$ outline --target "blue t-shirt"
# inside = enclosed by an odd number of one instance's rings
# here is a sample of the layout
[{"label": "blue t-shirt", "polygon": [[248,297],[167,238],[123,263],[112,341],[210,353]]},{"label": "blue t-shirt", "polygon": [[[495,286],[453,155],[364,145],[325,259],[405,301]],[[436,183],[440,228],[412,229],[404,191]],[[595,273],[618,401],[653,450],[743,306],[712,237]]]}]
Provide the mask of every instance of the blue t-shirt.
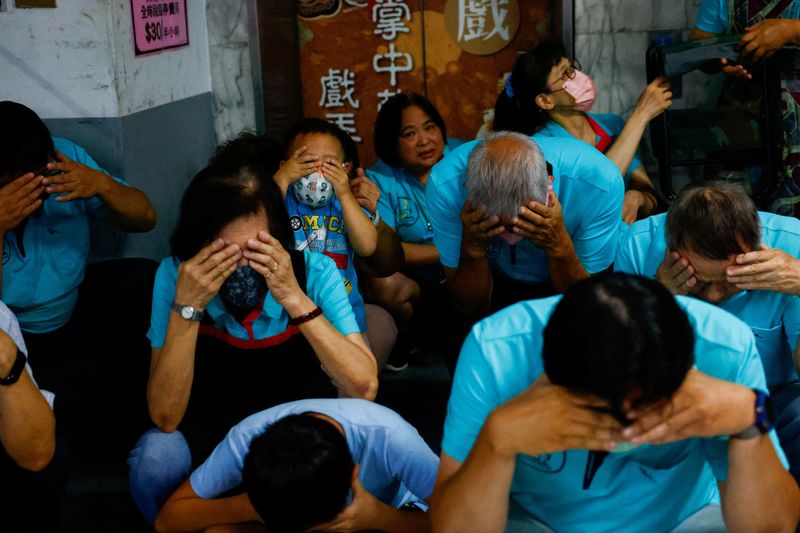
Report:
[{"label": "blue t-shirt", "polygon": [[[582,483],[589,453],[583,449],[537,456],[518,455],[510,492],[511,498],[539,520],[559,532],[668,531],[708,504],[720,502],[715,480],[727,480],[727,437],[689,439],[665,445],[644,446],[627,452],[609,454],[597,472],[589,488],[583,491]],[[454,379],[444,430],[443,451],[458,461],[465,461],[487,417],[499,405],[523,392],[542,374],[542,331],[561,296],[517,303],[474,325],[461,351]],[[688,314],[695,331],[695,367],[714,377],[761,389],[765,386],[764,374],[752,334],[746,326],[727,312],[695,299],[678,297],[678,303]],[[786,461],[773,430],[769,435],[785,467]]]},{"label": "blue t-shirt", "polygon": [[[562,207],[565,226],[573,242],[576,253],[584,268],[590,273],[600,272],[608,268],[612,263],[620,231],[624,184],[617,167],[605,156],[585,142],[572,138],[558,138],[533,135],[534,139],[553,168],[553,187]],[[480,139],[461,145],[433,167],[426,190],[426,198],[433,225],[434,241],[443,267],[455,269],[459,265],[462,225],[460,213],[467,199],[465,184],[468,156]],[[514,246],[515,250],[501,239],[495,237],[486,248],[491,267],[513,279],[532,284],[549,284],[550,278],[545,252],[525,239]]]},{"label": "blue t-shirt", "polygon": [[[617,140],[625,125],[624,119],[620,116],[612,113],[604,114],[585,113],[590,117],[601,127],[612,140],[612,142],[609,147]],[[538,136],[557,137],[573,137],[570,133],[555,121],[551,120],[537,133]],[[641,167],[641,154],[638,147],[629,165],[627,172],[624,176],[625,185],[628,186],[632,172]],[[599,134],[596,138],[596,142],[600,141]]]},{"label": "blue t-shirt", "polygon": [[349,242],[339,199],[334,197],[328,206],[317,209],[312,208],[298,201],[291,188],[286,195],[285,202],[295,240],[295,249],[323,253],[333,259],[341,274],[340,279],[342,279],[361,333],[366,332],[366,322],[363,298],[358,289],[358,283],[354,260],[355,252]]},{"label": "blue t-shirt", "polygon": [[[428,211],[424,187],[418,178],[411,175],[402,168],[391,167],[379,159],[374,165],[367,170],[366,174],[379,188],[381,193],[378,203],[378,210],[382,220],[389,226],[395,230],[402,242],[418,244],[433,244],[432,220]],[[444,156],[465,142],[458,139],[448,138],[444,151]]]},{"label": "blue t-shirt", "polygon": [[[306,252],[304,256],[306,268],[307,284],[307,296],[322,309],[326,319],[343,335],[360,332],[339,274],[332,260],[320,254],[313,254]],[[245,340],[261,340],[281,334],[288,328],[289,317],[285,309],[274,300],[270,292],[266,294],[261,313],[248,329],[228,313],[218,294],[212,299],[205,310],[216,326],[234,337]],[[163,348],[171,312],[171,305],[174,300],[180,262],[175,257],[166,257],[161,263],[157,271],[154,284],[151,318],[151,326],[147,334],[153,348]]]},{"label": "blue t-shirt", "polygon": [[[793,295],[771,291],[742,291],[717,305],[734,315],[751,327],[764,366],[768,385],[774,387],[798,380],[793,357],[800,335],[800,297]],[[631,226],[626,236],[622,238],[615,262],[615,270],[655,278],[656,272],[665,257],[666,249],[666,214],[661,214],[637,222]],[[780,249],[794,257],[800,258],[800,220],[759,211],[762,229],[762,241],[767,247]]]},{"label": "blue t-shirt", "polygon": [[[33,333],[44,333],[53,331],[65,325],[71,317],[78,295],[78,287],[83,280],[90,245],[89,216],[104,218],[108,214],[107,209],[99,197],[65,202],[57,202],[58,194],[54,194],[45,200],[40,208],[28,217],[23,233],[22,244],[18,242],[17,231],[8,231],[4,237],[2,259],[2,298],[18,318],[22,330]],[[70,159],[107,174],[88,154],[84,149],[66,139],[53,137],[55,148]],[[127,185],[124,181],[114,178],[117,182]]]},{"label": "blue t-shirt", "polygon": [[231,429],[227,436],[215,449],[206,461],[191,474],[190,483],[197,496],[208,499],[215,498],[240,485],[242,481],[242,469],[251,441],[272,424],[286,416],[307,413],[317,413],[330,417],[342,426],[354,462],[359,465],[359,480],[365,489],[385,504],[398,507],[410,501],[421,501],[431,496],[436,478],[439,460],[414,428],[393,411],[372,402],[358,399],[311,399],[297,401],[276,406],[248,417]]},{"label": "blue t-shirt", "polygon": [[[729,32],[730,28],[729,8],[731,0],[702,0],[702,2],[695,26],[698,29],[709,33],[718,34],[724,34]],[[800,18],[800,2],[794,1],[783,12],[780,18],[789,19],[795,19]]]}]

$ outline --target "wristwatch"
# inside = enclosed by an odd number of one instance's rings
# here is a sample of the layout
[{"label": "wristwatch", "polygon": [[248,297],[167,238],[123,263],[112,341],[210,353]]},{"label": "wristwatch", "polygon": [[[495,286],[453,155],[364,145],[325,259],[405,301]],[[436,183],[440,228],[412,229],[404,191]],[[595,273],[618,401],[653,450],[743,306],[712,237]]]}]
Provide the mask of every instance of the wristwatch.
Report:
[{"label": "wristwatch", "polygon": [[0,378],[0,386],[9,386],[15,384],[25,370],[27,360],[26,355],[17,348],[16,355],[16,359],[9,372],[5,377]]},{"label": "wristwatch", "polygon": [[755,421],[754,425],[739,433],[731,436],[732,438],[743,439],[750,439],[767,433],[773,428],[775,420],[775,414],[772,401],[768,393],[764,391],[756,389],[752,389],[756,396],[754,410],[755,408]]},{"label": "wristwatch", "polygon": [[191,321],[201,321],[204,315],[204,312],[198,310],[194,307],[190,305],[186,305],[173,302],[171,306],[171,309],[180,315],[183,319]]}]

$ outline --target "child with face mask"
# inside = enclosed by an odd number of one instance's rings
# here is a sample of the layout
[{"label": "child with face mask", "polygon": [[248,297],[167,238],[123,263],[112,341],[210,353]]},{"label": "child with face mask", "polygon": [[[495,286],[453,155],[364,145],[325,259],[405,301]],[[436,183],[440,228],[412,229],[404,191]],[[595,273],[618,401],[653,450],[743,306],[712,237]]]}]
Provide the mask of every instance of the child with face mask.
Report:
[{"label": "child with face mask", "polygon": [[569,60],[561,43],[550,42],[540,45],[519,58],[496,102],[493,130],[515,131],[529,135],[553,137],[573,137],[587,142],[606,155],[618,168],[625,180],[626,190],[623,206],[622,218],[628,224],[652,214],[658,203],[653,184],[640,160],[638,147],[647,124],[671,105],[670,85],[665,78],[657,78],[642,92],[630,118],[626,121],[618,115],[589,113],[598,98],[598,90],[592,78],[582,70],[579,62]]},{"label": "child with face mask", "polygon": [[284,140],[285,159],[273,177],[284,195],[297,250],[306,250],[325,254],[335,261],[341,273],[353,310],[362,333],[367,329],[364,302],[359,292],[353,256],[369,257],[375,252],[378,238],[376,227],[356,200],[350,188],[349,180],[358,163],[356,147],[349,135],[336,126],[318,118],[305,118],[291,127]]}]

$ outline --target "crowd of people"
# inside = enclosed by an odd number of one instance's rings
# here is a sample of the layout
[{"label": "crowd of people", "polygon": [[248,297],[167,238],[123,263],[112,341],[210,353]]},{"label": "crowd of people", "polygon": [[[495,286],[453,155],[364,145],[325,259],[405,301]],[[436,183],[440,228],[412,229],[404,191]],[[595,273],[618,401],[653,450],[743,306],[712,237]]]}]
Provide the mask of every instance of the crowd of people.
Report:
[{"label": "crowd of people", "polygon": [[[590,113],[598,87],[558,43],[545,42],[520,57],[497,100],[493,133],[469,142],[448,137],[445,121],[431,101],[416,93],[399,93],[381,106],[373,132],[378,163],[362,169],[356,145],[344,131],[321,119],[303,118],[279,142],[246,132],[220,146],[184,191],[167,258],[160,261],[124,259],[89,265],[89,218],[101,218],[124,232],[149,232],[157,214],[144,193],[101,168],[82,147],[52,135],[34,111],[19,103],[0,101],[0,234],[2,245],[0,324],[0,529],[11,531],[55,531],[76,434],[104,448],[128,447],[130,493],[147,523],[159,531],[383,532],[724,531],[795,531],[800,519],[800,219],[761,211],[739,185],[723,182],[693,183],[666,207],[642,163],[639,147],[646,125],[672,105],[669,81],[659,77],[645,87],[628,121],[615,115]],[[453,378],[439,457],[403,417],[376,402],[380,371],[402,371],[421,343],[443,353]],[[694,38],[726,32],[732,15],[743,31],[742,53],[759,61],[787,44],[800,44],[794,2],[730,15],[725,0],[704,0]],[[784,144],[786,184],[793,183],[793,143],[790,131]],[[748,78],[748,69],[725,58],[717,66],[735,77]]]}]

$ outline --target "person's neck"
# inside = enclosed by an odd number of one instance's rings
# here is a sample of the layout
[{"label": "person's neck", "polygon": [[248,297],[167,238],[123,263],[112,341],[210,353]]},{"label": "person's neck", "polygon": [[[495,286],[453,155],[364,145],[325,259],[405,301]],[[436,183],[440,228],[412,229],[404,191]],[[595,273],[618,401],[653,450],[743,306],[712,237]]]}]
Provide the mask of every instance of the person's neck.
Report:
[{"label": "person's neck", "polygon": [[588,121],[584,112],[570,109],[555,109],[549,113],[550,118],[565,129],[571,135],[576,138],[588,142],[593,145],[595,144],[595,134]]},{"label": "person's neck", "polygon": [[428,178],[430,174],[432,167],[424,168],[407,168],[406,171],[412,176],[419,180],[423,187],[426,186]]}]

